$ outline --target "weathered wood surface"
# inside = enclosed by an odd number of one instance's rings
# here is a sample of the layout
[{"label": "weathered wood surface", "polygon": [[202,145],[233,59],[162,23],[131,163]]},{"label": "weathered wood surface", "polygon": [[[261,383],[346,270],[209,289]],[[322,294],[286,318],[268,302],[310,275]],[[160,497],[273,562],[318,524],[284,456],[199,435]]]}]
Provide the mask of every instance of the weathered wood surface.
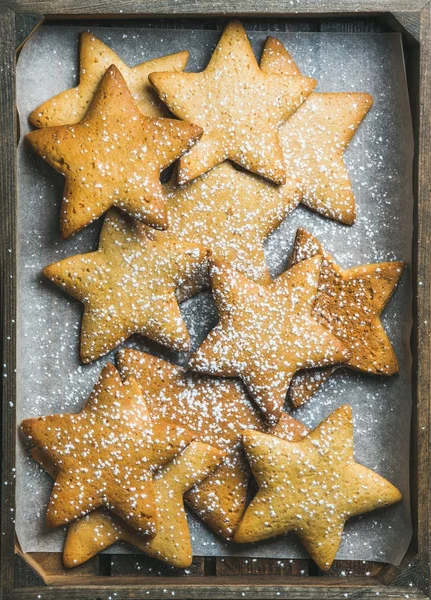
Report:
[{"label": "weathered wood surface", "polygon": [[9,557],[13,555],[14,543],[14,516],[15,414],[15,342],[16,304],[15,275],[16,271],[15,241],[16,219],[16,154],[15,150],[16,136],[15,85],[15,21],[13,13],[8,9],[0,8],[0,184],[1,262],[0,266],[1,294],[0,298],[2,359],[3,368],[2,387],[3,408],[2,413],[2,441],[7,451],[2,453],[1,519],[2,529],[0,540],[0,559],[2,583],[6,588],[12,585],[14,574],[14,566]]},{"label": "weathered wood surface", "polygon": [[391,15],[398,23],[401,31],[409,33],[415,40],[419,41],[420,35],[420,22],[421,18],[419,12],[395,12]]},{"label": "weathered wood surface", "polygon": [[296,559],[264,559],[228,557],[217,557],[215,574],[218,576],[229,576],[233,575],[266,577],[269,576],[305,576],[309,575],[309,568],[312,561]]},{"label": "weathered wood surface", "polygon": [[[269,577],[257,581],[253,578],[235,576],[227,578],[181,578],[182,586],[177,579],[174,584],[172,579],[128,579],[128,585],[124,585],[122,578],[114,577],[100,584],[82,585],[75,589],[62,586],[53,586],[44,589],[36,588],[26,588],[12,592],[7,600],[36,600],[40,592],[42,600],[105,600],[109,598],[123,600],[143,600],[147,598],[154,600],[165,600],[171,598],[182,600],[332,600],[407,600],[426,600],[427,596],[417,588],[409,587],[394,589],[382,587],[365,578],[342,578],[328,586],[328,579],[314,578],[313,585],[306,585],[308,577],[286,583],[280,582],[280,577],[274,579]],[[220,586],[220,579],[224,580]]]},{"label": "weathered wood surface", "polygon": [[120,555],[110,555],[110,576],[118,576],[131,575],[145,577],[177,577],[204,576],[204,557],[194,557],[192,565],[186,569],[178,569],[165,564],[158,560],[143,554],[138,554]]},{"label": "weathered wood surface", "polygon": [[74,15],[84,15],[103,14],[108,15],[126,13],[136,14],[145,16],[156,14],[161,16],[168,15],[181,15],[194,16],[210,14],[219,15],[259,15],[264,11],[266,15],[280,16],[287,13],[296,14],[328,14],[352,12],[356,13],[397,12],[421,10],[426,2],[422,0],[375,0],[303,0],[293,3],[288,1],[272,0],[266,0],[264,6],[258,0],[219,0],[215,2],[211,0],[179,0],[175,2],[168,0],[160,0],[156,2],[149,0],[118,0],[114,3],[110,0],[98,0],[98,2],[86,2],[82,0],[14,0],[6,2],[15,12]]},{"label": "weathered wood surface", "polygon": [[431,509],[430,482],[430,431],[431,409],[431,336],[430,332],[431,306],[431,254],[430,250],[431,238],[431,67],[431,4],[428,4],[421,17],[421,39],[419,89],[419,114],[416,161],[418,175],[417,182],[417,203],[416,226],[417,230],[416,278],[416,298],[415,310],[416,314],[415,333],[417,357],[417,425],[415,435],[414,464],[415,489],[417,494],[419,563],[423,566],[421,584],[429,589],[431,579],[430,564],[430,513]]}]

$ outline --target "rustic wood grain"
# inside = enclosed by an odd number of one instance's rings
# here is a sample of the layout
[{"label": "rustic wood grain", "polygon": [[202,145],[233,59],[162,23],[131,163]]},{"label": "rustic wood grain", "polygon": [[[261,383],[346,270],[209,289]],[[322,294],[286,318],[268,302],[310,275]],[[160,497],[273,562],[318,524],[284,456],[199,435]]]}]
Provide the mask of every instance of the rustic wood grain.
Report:
[{"label": "rustic wood grain", "polygon": [[97,575],[99,572],[99,561],[97,556],[78,566],[71,569],[64,567],[62,557],[62,553],[56,552],[39,552],[37,553],[29,553],[28,557],[38,565],[40,575],[43,579],[48,580],[52,577],[65,576],[72,576],[72,579],[82,578],[82,576]]},{"label": "rustic wood grain", "polygon": [[177,577],[204,576],[204,557],[193,557],[193,563],[188,569],[180,569],[169,566],[151,557],[140,554],[118,555],[110,555],[111,570],[110,568],[111,576],[121,576],[138,575],[142,577]]},{"label": "rustic wood grain", "polygon": [[430,471],[431,467],[430,456],[431,383],[431,337],[430,333],[431,305],[431,255],[430,251],[431,237],[431,26],[431,4],[428,3],[421,16],[421,35],[419,99],[419,110],[417,160],[417,206],[416,223],[417,233],[415,283],[417,299],[414,307],[416,314],[415,331],[417,355],[417,425],[415,435],[417,441],[414,456],[414,476],[417,487],[418,533],[419,562],[423,568],[423,583],[429,594],[431,577],[430,566]]},{"label": "rustic wood grain", "polygon": [[0,296],[2,359],[3,368],[2,387],[2,440],[3,444],[2,461],[2,479],[1,510],[2,534],[0,538],[0,557],[2,588],[7,589],[13,586],[14,566],[13,560],[14,544],[15,477],[14,473],[15,461],[15,399],[16,395],[15,368],[16,360],[15,351],[16,295],[15,275],[16,271],[15,240],[16,218],[16,154],[15,150],[16,130],[15,89],[15,21],[13,11],[0,7],[0,187],[0,221],[2,229],[1,236],[0,265],[1,291]]},{"label": "rustic wood grain", "polygon": [[310,560],[290,559],[274,559],[270,558],[264,559],[232,557],[216,557],[216,576],[223,576],[237,575],[246,576],[271,576],[275,575],[282,576],[308,576]]},{"label": "rustic wood grain", "polygon": [[355,577],[364,576],[369,577],[378,575],[384,567],[385,565],[381,563],[369,561],[358,561],[336,560],[328,571],[324,572],[319,570],[319,574],[326,577]]},{"label": "rustic wood grain", "polygon": [[336,18],[338,19],[333,18],[329,19],[325,18],[320,19],[320,32],[347,33],[375,33],[386,32],[390,30],[386,24],[384,19],[375,17],[373,18],[369,17],[367,18]]},{"label": "rustic wood grain", "polygon": [[302,15],[312,13],[318,14],[356,12],[356,13],[397,12],[409,11],[422,9],[425,3],[421,0],[393,0],[389,2],[384,0],[330,0],[326,1],[318,0],[303,0],[293,3],[276,0],[266,0],[264,6],[258,0],[220,0],[216,3],[212,0],[180,0],[176,2],[169,0],[159,0],[155,2],[151,0],[118,0],[114,3],[110,0],[99,0],[95,2],[86,2],[82,0],[17,0],[8,2],[8,6],[17,12],[42,13],[46,15],[84,15],[103,14],[108,15],[119,14],[160,15],[182,15],[193,16],[210,14],[227,16],[232,14],[239,15],[246,15],[261,14],[279,16],[289,13]]},{"label": "rustic wood grain", "polygon": [[41,586],[44,584],[43,579],[34,569],[30,568],[26,561],[20,556],[16,555],[14,559],[14,576],[15,584],[21,587],[32,587]]},{"label": "rustic wood grain", "polygon": [[420,35],[420,31],[421,11],[414,11],[412,12],[393,12],[392,15],[394,19],[398,22],[401,27],[403,31],[407,32],[417,41],[419,41]]},{"label": "rustic wood grain", "polygon": [[21,45],[25,43],[26,39],[31,36],[35,29],[41,25],[44,19],[43,15],[23,14],[17,14],[15,19],[16,25],[16,48],[18,52],[21,46]]},{"label": "rustic wood grain", "polygon": [[426,600],[424,593],[416,588],[408,587],[396,589],[386,588],[375,584],[374,578],[341,578],[328,585],[328,579],[314,577],[312,586],[307,583],[308,578],[294,578],[288,583],[281,583],[281,577],[268,577],[258,582],[252,577],[240,577],[236,576],[223,578],[223,585],[220,585],[220,578],[215,577],[199,578],[180,578],[173,584],[170,578],[128,578],[128,584],[124,586],[124,579],[120,577],[103,578],[103,583],[88,584],[73,588],[63,586],[68,584],[59,580],[57,585],[46,588],[25,588],[21,590],[15,590],[8,596],[8,600],[35,600],[40,593],[43,600],[105,600],[109,597],[121,600],[143,600],[147,598],[154,600],[165,600],[169,598],[193,600],[340,600],[348,599],[353,600]]}]

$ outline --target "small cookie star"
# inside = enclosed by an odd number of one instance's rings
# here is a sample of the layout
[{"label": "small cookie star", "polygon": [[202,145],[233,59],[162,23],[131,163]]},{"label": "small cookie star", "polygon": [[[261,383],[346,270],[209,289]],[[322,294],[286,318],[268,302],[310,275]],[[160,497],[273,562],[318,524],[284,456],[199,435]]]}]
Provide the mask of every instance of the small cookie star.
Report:
[{"label": "small cookie star", "polygon": [[[66,567],[73,567],[83,563],[120,540],[127,542],[140,549],[146,554],[178,568],[186,568],[192,564],[192,551],[189,528],[183,502],[183,495],[193,486],[204,480],[223,460],[224,454],[221,450],[199,442],[192,442],[189,446],[156,474],[153,480],[154,494],[158,520],[158,531],[154,538],[146,539],[118,517],[101,509],[96,510],[84,517],[73,522],[69,525],[64,549],[63,560]],[[53,470],[40,448],[35,448],[32,456],[49,472]]]},{"label": "small cookie star", "polygon": [[349,355],[342,343],[311,315],[319,278],[321,258],[316,256],[293,267],[265,286],[254,283],[222,263],[214,261],[210,269],[211,284],[219,315],[219,323],[209,334],[201,346],[192,356],[189,363],[190,369],[218,376],[241,377],[252,396],[271,424],[275,424],[280,416],[292,376],[300,368],[334,364],[345,361]]},{"label": "small cookie star", "polygon": [[53,167],[65,176],[65,184],[60,222],[61,235],[65,238],[78,231],[99,217],[111,207],[115,206],[150,225],[163,229],[167,227],[166,203],[160,179],[160,173],[186,151],[202,134],[201,128],[183,121],[146,117],[141,114],[119,70],[112,64],[104,76],[85,117],[77,124],[43,128],[27,133],[26,138],[35,151]]},{"label": "small cookie star", "polygon": [[167,116],[167,112],[148,80],[148,75],[155,71],[183,71],[187,62],[189,53],[185,51],[151,60],[130,68],[121,60],[117,54],[96,37],[88,32],[82,32],[80,38],[80,72],[79,83],[77,87],[64,91],[45,102],[33,111],[29,117],[30,123],[36,127],[43,127],[64,125],[77,123],[83,119],[98,87],[106,71],[111,65],[115,65],[122,74],[139,110],[148,117],[160,117]]},{"label": "small cookie star", "polygon": [[119,374],[113,365],[107,364],[102,371],[100,377],[83,409],[78,414],[60,414],[24,420],[21,425],[23,432],[35,446],[39,446],[57,469],[57,476],[48,506],[46,518],[47,524],[52,527],[64,524],[101,506],[108,507],[142,534],[153,537],[157,532],[157,508],[154,501],[152,475],[155,470],[170,460],[192,441],[194,435],[184,428],[168,421],[159,421],[157,427],[153,426],[139,384],[131,378],[122,382]]},{"label": "small cookie star", "polygon": [[44,276],[85,304],[81,330],[80,354],[83,362],[88,363],[109,352],[135,332],[177,350],[189,350],[190,336],[180,313],[175,291],[181,284],[192,278],[198,267],[207,257],[207,251],[196,244],[185,242],[166,232],[158,232],[128,218],[116,209],[111,209],[105,219],[101,232],[98,250],[91,253],[73,256],[47,266],[43,271]]},{"label": "small cookie star", "polygon": [[[283,151],[286,173],[289,179],[297,181],[302,198],[301,203],[322,215],[349,225],[355,221],[356,213],[354,195],[344,159],[344,152],[359,126],[372,106],[373,100],[371,95],[364,93],[319,93],[313,92],[290,118],[280,127],[279,136]],[[266,42],[260,63],[261,69],[265,72],[296,76],[302,74],[280,41],[270,37]],[[285,188],[287,200],[291,197],[291,185]],[[284,192],[283,185],[280,189],[280,195]]]},{"label": "small cookie star", "polygon": [[245,509],[250,473],[245,462],[240,440],[242,432],[247,429],[266,430],[263,421],[241,383],[237,381],[199,376],[187,372],[182,368],[145,353],[125,348],[117,354],[118,368],[122,377],[134,377],[142,387],[144,398],[154,418],[167,418],[192,430],[200,441],[218,447],[227,453],[226,460],[205,481],[188,492],[186,496],[187,502],[206,524],[218,534],[228,539],[232,537]]},{"label": "small cookie star", "polygon": [[401,493],[389,482],[373,471],[355,462],[353,451],[353,426],[350,406],[343,406],[334,412],[314,430],[297,442],[285,441],[275,436],[253,431],[243,434],[244,447],[253,473],[259,486],[259,491],[247,509],[234,538],[237,543],[254,542],[294,531],[321,570],[328,570],[334,560],[340,544],[345,522],[350,517],[398,502],[402,499]]},{"label": "small cookie star", "polygon": [[199,73],[154,73],[148,77],[162,99],[177,117],[199,124],[204,131],[201,141],[181,159],[178,180],[180,184],[185,184],[225,160],[229,159],[250,170],[278,184],[286,183],[285,168],[278,133],[279,127],[302,103],[317,83],[312,79],[297,75],[292,76],[267,73],[260,69],[246,34],[241,24],[235,21],[228,24],[205,70]]},{"label": "small cookie star", "polygon": [[[380,320],[380,315],[392,295],[404,269],[404,262],[390,262],[362,265],[344,270],[336,264],[330,254],[326,252],[318,240],[304,229],[298,229],[290,264],[295,264],[318,254],[323,257],[317,293],[313,313],[316,319],[339,339],[350,352],[350,358],[340,365],[371,374],[390,376],[398,372],[398,364],[394,351]],[[329,377],[335,370],[335,366],[328,369],[311,370],[300,373],[292,380],[289,396],[296,408],[306,402]]]}]

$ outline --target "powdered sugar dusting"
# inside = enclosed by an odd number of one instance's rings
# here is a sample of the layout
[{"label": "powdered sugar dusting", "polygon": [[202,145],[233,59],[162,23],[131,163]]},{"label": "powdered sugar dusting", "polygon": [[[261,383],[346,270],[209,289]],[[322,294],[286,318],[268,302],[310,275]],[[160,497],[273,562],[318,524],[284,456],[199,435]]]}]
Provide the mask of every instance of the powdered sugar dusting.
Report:
[{"label": "powdered sugar dusting", "polygon": [[[302,226],[318,237],[343,268],[362,263],[386,260],[409,260],[411,217],[411,152],[406,89],[398,37],[391,35],[284,34],[279,35],[304,74],[319,79],[318,91],[366,91],[374,96],[374,105],[346,152],[346,160],[357,203],[357,222],[353,228],[344,227],[299,207],[291,214],[265,245],[270,272],[274,275],[285,269],[297,226]],[[20,149],[19,250],[19,388],[18,419],[38,414],[79,410],[88,394],[105,360],[83,367],[78,365],[77,354],[81,307],[41,279],[40,270],[47,264],[70,255],[96,249],[97,225],[91,226],[72,240],[61,242],[57,234],[59,209],[63,180],[21,145]],[[355,374],[336,375],[309,405],[295,414],[309,426],[314,426],[338,406],[348,401],[354,408],[356,457],[401,487],[407,502],[377,516],[371,515],[347,525],[339,557],[398,561],[403,551],[409,529],[406,461],[399,461],[399,455],[407,455],[410,399],[408,344],[410,322],[408,317],[409,289],[407,272],[384,316],[384,323],[401,363],[401,376],[381,381]],[[75,84],[77,36],[75,28],[41,27],[21,54],[18,66],[18,95],[22,134],[27,130],[26,116],[36,106],[54,94]],[[98,30],[94,32],[116,51],[127,64],[132,65],[165,53],[191,48],[190,71],[204,68],[219,37],[219,33],[206,31],[186,31],[128,30],[126,39],[121,29]],[[42,527],[49,482],[25,456],[19,444],[18,482],[26,478],[27,487],[18,486],[18,535],[25,550],[61,550],[61,531],[46,534]],[[181,307],[195,348],[215,323],[216,315],[209,294],[201,294]],[[196,554],[245,554],[244,548],[227,547],[192,521],[193,547]],[[252,556],[304,556],[292,540],[282,539],[260,544],[246,553]],[[184,355],[165,354],[161,348],[134,338],[128,344],[183,361]],[[257,50],[267,34],[252,32],[250,37]],[[40,516],[34,519],[36,504]]]}]

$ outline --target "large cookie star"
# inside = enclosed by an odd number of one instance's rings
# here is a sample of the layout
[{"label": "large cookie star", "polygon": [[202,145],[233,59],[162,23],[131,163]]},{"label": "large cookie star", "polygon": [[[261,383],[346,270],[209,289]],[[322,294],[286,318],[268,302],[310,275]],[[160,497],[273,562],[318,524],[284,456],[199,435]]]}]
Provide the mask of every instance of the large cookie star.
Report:
[{"label": "large cookie star", "polygon": [[[355,218],[355,202],[343,155],[346,147],[372,104],[372,97],[363,93],[317,93],[313,92],[280,129],[281,142],[284,149],[287,183],[278,186],[250,173],[235,169],[227,160],[184,187],[177,184],[175,175],[165,189],[169,210],[170,231],[181,238],[195,241],[211,249],[214,256],[227,262],[250,279],[260,283],[270,282],[263,245],[267,238],[296,207],[300,202],[323,215],[346,224],[352,224]],[[265,44],[260,63],[262,71],[297,76],[300,72],[279,40],[269,37]]]},{"label": "large cookie star", "polygon": [[114,205],[150,225],[163,229],[167,227],[166,204],[162,186],[160,182],[160,173],[186,151],[202,133],[201,128],[186,122],[171,119],[149,118],[141,114],[119,70],[113,65],[106,71],[85,117],[78,124],[44,128],[27,133],[26,138],[36,152],[65,177],[65,184],[60,221],[61,236],[67,237],[86,226]]},{"label": "large cookie star", "polygon": [[77,123],[83,119],[106,70],[112,65],[116,66],[122,74],[139,110],[145,115],[151,117],[166,116],[167,112],[148,80],[148,75],[155,71],[182,71],[186,65],[189,53],[185,51],[151,60],[130,68],[120,59],[118,55],[101,41],[89,32],[82,32],[80,38],[80,74],[78,86],[60,93],[45,102],[33,111],[28,119],[36,127],[56,126]]},{"label": "large cookie star", "polygon": [[[390,262],[362,265],[344,270],[336,264],[334,260],[315,237],[303,229],[298,229],[291,259],[291,265],[318,254],[323,257],[321,270],[313,314],[318,321],[332,332],[346,347],[352,355],[342,365],[367,373],[390,376],[398,372],[398,363],[391,344],[380,320],[380,315],[390,298],[403,272],[404,262]],[[296,408],[309,400],[318,388],[330,377],[336,367],[306,371],[297,374],[292,381],[289,396]]]},{"label": "large cookie star", "polygon": [[271,279],[265,258],[264,243],[268,236],[281,224],[284,219],[300,202],[301,194],[295,181],[291,181],[283,186],[277,186],[253,174],[236,169],[226,160],[186,186],[176,185],[175,175],[165,188],[169,212],[169,231],[182,239],[192,240],[210,249],[213,256],[228,263],[237,270],[254,281],[261,283],[269,283]]},{"label": "large cookie star", "polygon": [[153,427],[147,407],[143,399],[140,387],[135,380],[131,378],[122,382],[119,374],[113,365],[108,364],[102,371],[99,379],[81,412],[76,414],[60,414],[23,420],[21,427],[33,444],[41,448],[57,470],[57,476],[48,506],[46,518],[48,525],[53,527],[67,523],[101,506],[106,506],[141,533],[153,537],[157,532],[157,509],[155,505],[152,477],[155,470],[170,460],[192,441],[194,435],[185,428],[171,422],[159,421],[158,427]]},{"label": "large cookie star", "polygon": [[[279,136],[283,151],[286,173],[289,178],[297,181],[302,195],[301,203],[313,210],[325,216],[350,225],[355,221],[356,213],[354,195],[344,159],[344,153],[360,124],[372,106],[372,96],[366,93],[319,93],[313,92],[291,117],[280,127]],[[282,74],[301,75],[300,71],[280,41],[270,37],[266,42],[260,64],[262,71]],[[291,193],[291,185],[284,190],[281,186],[279,194],[285,193],[289,201]]]},{"label": "large cookie star", "polygon": [[166,232],[158,232],[128,218],[116,209],[112,209],[106,216],[100,235],[99,249],[91,253],[73,256],[52,264],[44,269],[44,275],[73,296],[84,303],[80,352],[82,361],[87,364],[108,352],[134,333],[139,333],[177,350],[189,350],[190,339],[186,326],[181,316],[175,292],[181,284],[192,278],[197,268],[207,258],[207,251],[196,244],[185,242]]},{"label": "large cookie star", "polygon": [[315,80],[301,76],[282,75],[264,72],[260,69],[244,29],[239,22],[231,22],[226,28],[205,70],[199,73],[154,73],[149,76],[149,80],[155,87],[161,98],[175,115],[200,125],[204,131],[201,141],[180,161],[179,178],[180,185],[186,183],[225,160],[229,159],[250,170],[278,184],[286,183],[285,168],[278,133],[279,126],[298,108],[316,84]]},{"label": "large cookie star", "polygon": [[398,489],[378,474],[354,461],[353,449],[353,426],[350,406],[342,406],[299,442],[285,441],[275,436],[257,432],[246,432],[243,437],[245,450],[253,473],[259,486],[259,491],[247,509],[234,538],[237,543],[254,542],[290,532],[296,533],[315,562],[323,570],[329,570],[340,544],[345,522],[348,518],[400,501],[402,497]]},{"label": "large cookie star", "polygon": [[317,256],[296,265],[265,286],[254,283],[222,263],[215,261],[210,270],[212,290],[219,314],[219,323],[209,334],[199,349],[192,356],[188,366],[193,370],[214,375],[241,378],[270,423],[276,423],[280,415],[292,376],[300,368],[315,366],[324,366],[345,361],[348,354],[343,344],[311,315],[319,278],[321,257]]},{"label": "large cookie star", "polygon": [[[95,510],[83,518],[76,520],[69,525],[64,549],[63,560],[66,567],[73,567],[83,563],[120,540],[130,543],[149,555],[178,568],[187,568],[192,563],[192,551],[189,528],[183,502],[183,496],[186,491],[206,478],[222,461],[224,454],[221,450],[199,442],[193,442],[171,462],[157,473],[153,480],[155,502],[157,507],[158,527],[157,535],[150,540],[140,535],[124,521],[112,514],[100,509]],[[55,471],[39,447],[32,451],[32,457],[55,477]]]},{"label": "large cookie star", "polygon": [[229,539],[237,526],[245,509],[247,492],[250,476],[241,445],[241,434],[247,429],[265,430],[264,424],[241,382],[200,376],[187,372],[182,368],[150,355],[134,350],[126,349],[119,352],[117,356],[118,368],[122,377],[134,377],[142,387],[144,398],[155,418],[161,417],[169,419],[192,430],[200,441],[220,448],[227,453],[226,460],[204,482],[190,490],[186,495],[187,502],[206,524],[218,534]]}]

